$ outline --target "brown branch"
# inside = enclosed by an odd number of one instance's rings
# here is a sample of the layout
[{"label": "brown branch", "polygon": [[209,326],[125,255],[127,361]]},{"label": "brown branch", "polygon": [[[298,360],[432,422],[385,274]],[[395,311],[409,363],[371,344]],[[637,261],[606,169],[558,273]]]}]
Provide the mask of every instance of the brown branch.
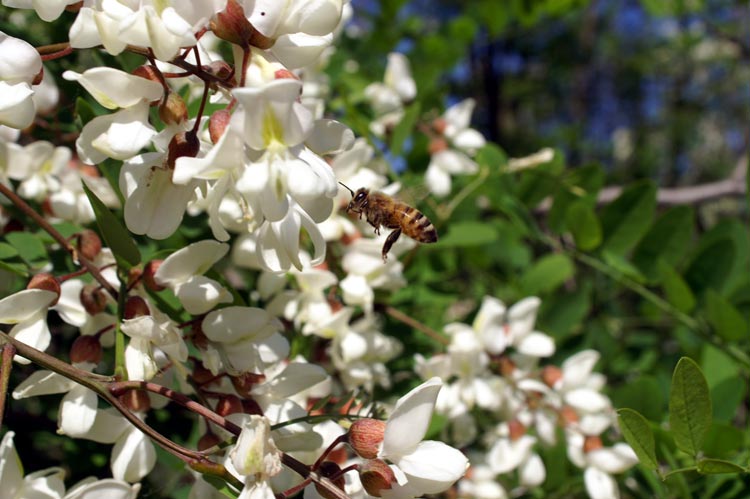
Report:
[{"label": "brown branch", "polygon": [[0,193],[6,197],[16,206],[28,216],[33,219],[38,226],[44,230],[67,251],[71,254],[72,258],[88,271],[111,296],[116,302],[118,299],[118,292],[104,277],[96,266],[86,258],[78,252],[79,251],[46,220],[21,198],[17,195],[6,185],[0,183]]},{"label": "brown branch", "polygon": [[420,322],[397,309],[391,306],[386,306],[384,310],[386,313],[395,319],[400,321],[425,334],[437,342],[443,345],[449,345],[449,339],[428,326]]},{"label": "brown branch", "polygon": [[8,393],[8,389],[9,379],[12,367],[12,361],[16,351],[15,347],[10,344],[4,344],[0,349],[1,354],[0,359],[0,427],[1,429],[5,407],[5,403]]}]

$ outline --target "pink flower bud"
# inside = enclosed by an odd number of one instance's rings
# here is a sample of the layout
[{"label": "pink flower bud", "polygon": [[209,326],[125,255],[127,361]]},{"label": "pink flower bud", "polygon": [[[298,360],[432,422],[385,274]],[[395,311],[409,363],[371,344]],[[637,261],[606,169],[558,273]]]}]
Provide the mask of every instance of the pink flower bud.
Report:
[{"label": "pink flower bud", "polygon": [[442,138],[436,138],[432,139],[429,145],[429,152],[431,155],[448,149],[448,144],[446,140]]},{"label": "pink flower bud", "polygon": [[74,363],[81,363],[85,362],[89,363],[98,364],[102,358],[102,346],[97,336],[87,335],[82,335],[77,337],[72,346],[70,352],[70,360]]},{"label": "pink flower bud", "polygon": [[133,319],[137,317],[150,315],[150,310],[147,304],[143,298],[139,296],[130,296],[126,301],[123,315],[124,319]]},{"label": "pink flower bud", "polygon": [[89,229],[85,229],[77,235],[77,248],[80,255],[89,260],[93,260],[101,251],[102,247],[102,243],[100,238],[97,233]]},{"label": "pink flower bud", "polygon": [[188,118],[188,113],[187,106],[183,98],[177,93],[173,92],[169,92],[166,100],[159,105],[159,116],[164,123],[168,125],[177,125],[185,122]]},{"label": "pink flower bud", "polygon": [[157,292],[162,291],[164,287],[157,283],[155,279],[155,274],[161,265],[164,260],[158,259],[160,260],[152,260],[148,262],[144,268],[142,276],[142,280],[147,289]]},{"label": "pink flower bud", "polygon": [[167,167],[170,169],[174,169],[176,159],[183,156],[190,157],[195,157],[198,153],[200,149],[200,142],[196,134],[191,131],[186,132],[180,132],[174,135],[169,144],[168,149]]},{"label": "pink flower bud", "polygon": [[366,459],[372,459],[377,457],[384,435],[386,422],[368,418],[356,420],[351,426],[348,433],[348,441],[353,450],[360,456]]},{"label": "pink flower bud", "polygon": [[55,299],[48,306],[52,306],[57,303],[61,292],[59,281],[55,277],[48,273],[40,273],[33,276],[27,286],[27,289],[40,289],[50,291],[56,294]]},{"label": "pink flower bud", "polygon": [[368,494],[377,497],[381,497],[383,490],[391,489],[392,484],[396,482],[396,478],[390,466],[382,460],[378,459],[372,459],[362,464],[359,469],[361,483]]},{"label": "pink flower bud", "polygon": [[223,135],[230,122],[231,114],[227,109],[222,109],[213,113],[210,117],[208,127],[209,133],[212,143],[216,144]]},{"label": "pink flower bud", "polygon": [[550,365],[543,368],[541,377],[544,383],[548,386],[552,388],[556,385],[558,381],[562,379],[563,375],[562,371],[559,367]]},{"label": "pink flower bud", "polygon": [[81,290],[79,297],[80,301],[87,313],[93,316],[103,312],[107,304],[107,294],[97,283],[93,283],[84,286]]},{"label": "pink flower bud", "polygon": [[239,397],[230,394],[222,397],[218,402],[215,411],[219,415],[224,417],[236,413],[243,413],[243,407],[242,402]]}]

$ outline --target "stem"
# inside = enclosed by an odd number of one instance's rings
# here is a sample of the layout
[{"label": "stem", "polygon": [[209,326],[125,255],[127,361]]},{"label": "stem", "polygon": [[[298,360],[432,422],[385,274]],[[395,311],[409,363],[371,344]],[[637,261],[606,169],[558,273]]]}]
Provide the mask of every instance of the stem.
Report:
[{"label": "stem", "polygon": [[1,429],[4,414],[5,404],[8,392],[9,379],[12,367],[12,361],[16,351],[15,347],[10,344],[4,344],[0,349],[1,353],[0,360],[0,427]]},{"label": "stem", "polygon": [[344,419],[351,420],[361,419],[368,416],[362,416],[351,414],[320,414],[318,415],[307,415],[300,417],[291,419],[271,426],[272,430],[276,430],[280,428],[298,423],[308,423],[313,424],[317,422],[322,422],[335,419],[340,420]]},{"label": "stem", "polygon": [[89,272],[116,301],[118,297],[118,292],[114,288],[103,276],[98,268],[84,256],[79,254],[76,248],[46,220],[27,203],[17,195],[7,186],[0,183],[0,193],[6,197],[16,206],[34,221],[38,226],[44,230],[59,244],[70,253],[74,261],[76,261]]},{"label": "stem", "polygon": [[113,396],[118,397],[124,393],[131,390],[143,390],[163,396],[210,421],[235,435],[239,435],[241,431],[240,427],[230,421],[191,399],[185,395],[174,390],[151,382],[141,381],[117,381],[108,384],[109,391]]},{"label": "stem", "polygon": [[289,468],[301,476],[306,480],[309,480],[322,487],[330,494],[325,497],[339,499],[352,499],[340,489],[328,478],[319,476],[316,472],[311,471],[310,467],[284,453],[282,456],[282,463]]},{"label": "stem", "polygon": [[458,206],[462,202],[475,190],[481,186],[489,175],[489,169],[483,166],[475,179],[464,187],[457,195],[453,197],[449,204],[443,208],[438,210],[437,215],[441,220],[445,220],[449,219],[453,212]]},{"label": "stem", "polygon": [[448,338],[426,325],[409,316],[390,305],[385,307],[385,312],[395,319],[400,321],[425,334],[440,344],[447,346],[450,342]]},{"label": "stem", "polygon": [[348,441],[348,434],[344,433],[346,434],[339,435],[323,452],[312,466],[312,470],[317,470],[328,455],[337,446],[341,443],[344,443]]}]

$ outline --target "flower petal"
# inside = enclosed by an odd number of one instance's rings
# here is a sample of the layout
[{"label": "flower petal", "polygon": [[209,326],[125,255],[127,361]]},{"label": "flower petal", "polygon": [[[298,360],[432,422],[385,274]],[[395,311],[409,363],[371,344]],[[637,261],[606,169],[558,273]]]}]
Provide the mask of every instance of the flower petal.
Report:
[{"label": "flower petal", "polygon": [[415,388],[398,400],[390,417],[387,422],[383,442],[382,457],[394,460],[413,451],[425,435],[434,409],[438,394],[442,386],[442,382],[438,377],[434,377]]}]

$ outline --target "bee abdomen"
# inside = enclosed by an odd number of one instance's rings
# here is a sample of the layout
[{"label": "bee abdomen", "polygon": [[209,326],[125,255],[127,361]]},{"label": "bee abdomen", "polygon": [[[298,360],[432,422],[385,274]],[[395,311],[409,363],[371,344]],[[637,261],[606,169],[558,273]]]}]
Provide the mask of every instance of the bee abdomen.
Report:
[{"label": "bee abdomen", "polygon": [[428,218],[424,214],[412,207],[409,206],[405,214],[406,217],[404,231],[408,236],[422,243],[431,243],[436,242],[438,238],[436,230],[434,226]]}]

